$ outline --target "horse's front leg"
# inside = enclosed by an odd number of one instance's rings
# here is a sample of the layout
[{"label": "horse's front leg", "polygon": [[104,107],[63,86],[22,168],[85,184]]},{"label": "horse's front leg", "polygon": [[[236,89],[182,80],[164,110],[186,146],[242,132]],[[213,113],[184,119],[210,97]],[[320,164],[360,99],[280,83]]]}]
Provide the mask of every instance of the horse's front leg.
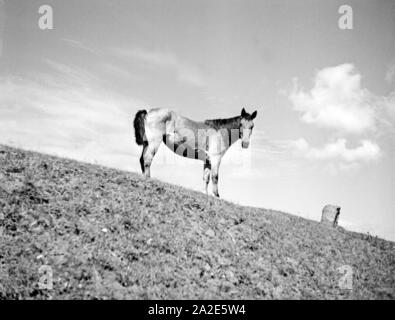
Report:
[{"label": "horse's front leg", "polygon": [[219,197],[218,188],[219,168],[221,160],[221,156],[212,156],[211,158],[210,156],[211,164],[211,170],[212,182],[212,186],[213,194],[217,197]]}]

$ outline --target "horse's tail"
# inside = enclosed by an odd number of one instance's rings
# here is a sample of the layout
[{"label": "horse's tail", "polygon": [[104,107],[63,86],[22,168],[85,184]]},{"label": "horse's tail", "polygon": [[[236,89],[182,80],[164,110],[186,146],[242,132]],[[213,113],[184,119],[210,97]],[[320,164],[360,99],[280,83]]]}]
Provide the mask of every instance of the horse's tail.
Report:
[{"label": "horse's tail", "polygon": [[144,121],[147,114],[147,111],[145,110],[139,110],[136,114],[133,122],[135,133],[135,138],[137,145],[143,145],[144,141],[146,140],[145,135],[145,125]]}]

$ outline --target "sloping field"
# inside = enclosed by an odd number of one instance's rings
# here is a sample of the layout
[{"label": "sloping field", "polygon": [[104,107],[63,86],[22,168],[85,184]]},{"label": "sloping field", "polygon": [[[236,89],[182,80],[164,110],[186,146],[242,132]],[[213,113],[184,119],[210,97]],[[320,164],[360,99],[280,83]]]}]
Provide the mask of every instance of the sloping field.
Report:
[{"label": "sloping field", "polygon": [[[179,298],[206,299],[216,298],[239,299],[358,299],[395,298],[395,244],[391,242],[341,229],[331,230],[315,222],[280,212],[240,206],[153,179],[145,181],[140,175],[31,152],[0,146],[0,299],[74,299],[78,298],[121,299],[175,299]],[[341,288],[342,276],[338,269],[343,266],[352,272],[352,290]],[[44,274],[42,266],[52,271],[53,289],[46,289],[38,286]]]}]

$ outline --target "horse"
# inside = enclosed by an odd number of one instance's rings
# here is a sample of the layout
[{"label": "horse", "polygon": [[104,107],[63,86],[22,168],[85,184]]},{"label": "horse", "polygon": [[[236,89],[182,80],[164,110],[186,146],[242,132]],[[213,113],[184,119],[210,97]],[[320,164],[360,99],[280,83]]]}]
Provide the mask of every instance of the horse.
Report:
[{"label": "horse", "polygon": [[143,146],[142,153],[140,159],[140,164],[143,175],[148,178],[150,177],[150,168],[154,157],[159,147],[162,142],[172,151],[181,156],[203,161],[203,177],[205,194],[208,194],[208,186],[210,179],[210,174],[212,181],[212,191],[215,196],[219,198],[218,185],[218,176],[221,159],[232,144],[241,139],[242,148],[248,148],[250,142],[250,138],[254,125],[253,121],[257,115],[257,110],[250,114],[243,108],[240,115],[224,119],[214,119],[202,121],[194,121],[180,115],[170,109],[162,108],[157,108],[148,110],[139,110],[135,115],[133,123],[135,134],[136,145]]}]

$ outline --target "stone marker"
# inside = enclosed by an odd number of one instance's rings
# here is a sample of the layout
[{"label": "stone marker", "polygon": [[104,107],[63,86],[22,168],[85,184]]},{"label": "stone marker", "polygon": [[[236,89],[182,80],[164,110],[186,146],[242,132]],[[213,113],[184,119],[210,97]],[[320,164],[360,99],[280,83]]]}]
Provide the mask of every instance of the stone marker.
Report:
[{"label": "stone marker", "polygon": [[336,227],[338,224],[338,220],[340,213],[341,206],[331,205],[327,205],[323,208],[322,212],[321,223],[332,227]]}]

